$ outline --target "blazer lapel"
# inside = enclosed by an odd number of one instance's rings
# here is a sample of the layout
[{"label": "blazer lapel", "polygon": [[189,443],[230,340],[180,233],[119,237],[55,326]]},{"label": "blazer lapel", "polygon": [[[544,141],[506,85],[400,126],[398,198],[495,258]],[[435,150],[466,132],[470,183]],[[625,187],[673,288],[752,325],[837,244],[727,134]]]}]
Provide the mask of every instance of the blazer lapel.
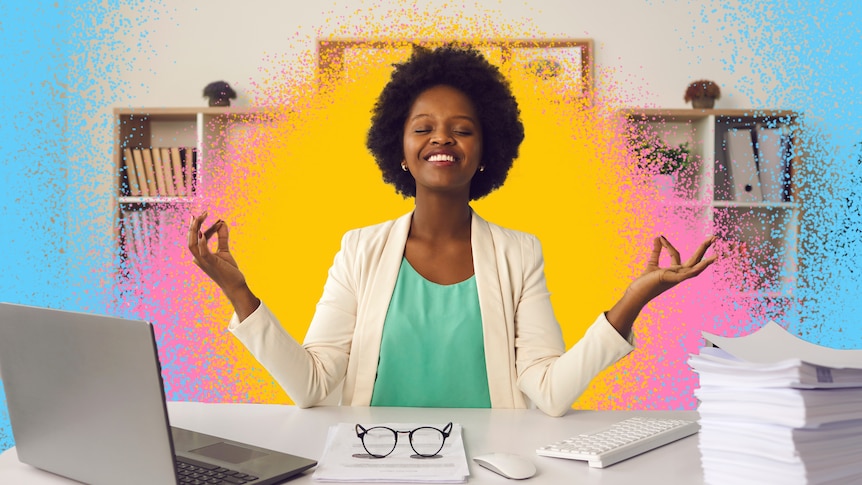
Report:
[{"label": "blazer lapel", "polygon": [[471,230],[471,240],[476,281],[482,318],[486,366],[492,408],[515,408],[510,374],[514,368],[514,328],[509,328],[502,290],[501,280],[508,273],[505,268],[499,268],[498,263],[506,264],[505,259],[498,261],[497,250],[490,225],[473,211]]},{"label": "blazer lapel", "polygon": [[358,357],[355,392],[351,399],[352,405],[370,405],[376,378],[383,327],[402,261],[412,218],[412,211],[395,220],[391,228],[379,258],[379,263],[374,274],[370,279],[371,286],[366,294],[371,296],[363,299],[368,303],[364,316],[356,320],[363,324],[356,326],[355,341],[359,342],[361,347],[350,352]]}]

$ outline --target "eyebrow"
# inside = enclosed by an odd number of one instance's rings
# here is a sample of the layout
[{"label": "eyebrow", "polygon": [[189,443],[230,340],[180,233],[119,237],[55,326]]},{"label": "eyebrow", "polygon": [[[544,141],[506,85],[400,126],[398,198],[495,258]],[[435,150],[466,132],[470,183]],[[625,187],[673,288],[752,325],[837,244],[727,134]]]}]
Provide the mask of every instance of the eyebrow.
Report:
[{"label": "eyebrow", "polygon": [[[463,119],[471,122],[477,125],[477,121],[471,117],[467,115],[457,115],[450,117],[457,119]],[[430,118],[433,117],[429,114],[424,114],[420,113],[408,119],[408,123],[414,121],[420,118],[426,117]]]}]

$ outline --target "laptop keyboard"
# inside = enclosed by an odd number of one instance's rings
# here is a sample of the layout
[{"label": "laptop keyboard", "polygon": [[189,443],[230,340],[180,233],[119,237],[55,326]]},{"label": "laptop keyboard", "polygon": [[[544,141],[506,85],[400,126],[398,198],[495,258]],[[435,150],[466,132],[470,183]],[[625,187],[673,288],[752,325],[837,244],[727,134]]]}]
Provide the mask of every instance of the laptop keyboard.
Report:
[{"label": "laptop keyboard", "polygon": [[257,477],[226,468],[216,466],[184,457],[175,457],[178,480],[178,484],[207,485],[236,485],[248,483],[259,479]]}]

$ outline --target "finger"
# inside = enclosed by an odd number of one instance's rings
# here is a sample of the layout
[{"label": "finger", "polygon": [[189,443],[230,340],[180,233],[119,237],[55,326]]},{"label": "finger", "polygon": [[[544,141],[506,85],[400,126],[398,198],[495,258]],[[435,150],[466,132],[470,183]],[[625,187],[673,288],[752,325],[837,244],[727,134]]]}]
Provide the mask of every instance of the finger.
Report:
[{"label": "finger", "polygon": [[677,266],[681,265],[680,253],[678,251],[664,236],[660,236],[662,245],[667,249],[673,265]]},{"label": "finger", "polygon": [[693,266],[680,271],[672,272],[668,272],[664,276],[663,281],[676,284],[699,275],[709,266],[716,261],[717,257],[712,255],[711,257],[704,259]]},{"label": "finger", "polygon": [[217,230],[218,237],[217,239],[218,243],[217,252],[229,252],[229,230],[227,224],[223,221],[220,220],[217,224],[218,225]]},{"label": "finger", "polygon": [[648,268],[653,267],[658,267],[662,245],[660,237],[656,237],[653,241],[653,248],[651,252],[650,256],[648,260]]},{"label": "finger", "polygon": [[212,257],[212,253],[209,248],[207,239],[203,232],[199,230],[197,233],[197,237],[196,246],[198,253],[198,257],[202,263],[208,263],[210,258]]},{"label": "finger", "polygon": [[188,248],[193,255],[197,257],[198,255],[198,237],[202,223],[206,218],[209,212],[205,211],[197,217],[193,216],[191,220],[187,237]]},{"label": "finger", "polygon": [[214,233],[218,230],[218,226],[223,222],[219,219],[214,224],[204,231],[204,235],[205,239],[209,240]]},{"label": "finger", "polygon": [[704,256],[706,252],[713,244],[717,239],[714,235],[709,237],[702,243],[691,257],[686,263],[686,266],[691,267],[701,261]]},{"label": "finger", "polygon": [[687,273],[687,278],[691,278],[697,276],[702,273],[705,269],[715,262],[717,258],[715,255],[710,257],[702,260],[690,268],[690,269]]}]

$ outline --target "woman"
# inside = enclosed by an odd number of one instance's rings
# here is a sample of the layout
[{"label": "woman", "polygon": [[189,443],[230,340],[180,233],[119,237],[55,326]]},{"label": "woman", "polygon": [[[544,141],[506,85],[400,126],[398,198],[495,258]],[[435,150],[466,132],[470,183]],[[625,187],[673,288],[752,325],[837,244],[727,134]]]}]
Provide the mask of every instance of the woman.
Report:
[{"label": "woman", "polygon": [[[708,238],[684,265],[674,247],[663,237],[656,238],[646,270],[609,311],[601,314],[578,343],[566,351],[546,287],[540,243],[534,236],[491,224],[472,211],[469,203],[490,193],[503,184],[524,136],[518,106],[504,77],[475,50],[449,46],[431,50],[417,47],[409,61],[397,66],[375,105],[367,145],[382,170],[384,180],[406,197],[415,197],[415,210],[396,220],[348,232],[342,240],[303,345],[294,340],[250,289],[228,249],[228,225],[219,220],[203,233],[206,212],[191,221],[188,244],[196,264],[219,285],[236,310],[228,327],[269,371],[299,407],[328,403],[365,405],[523,408],[532,403],[551,416],[564,415],[595,375],[633,350],[632,325],[640,310],[655,296],[700,273],[716,259],[703,257],[715,238]],[[657,267],[662,248],[670,252],[672,267]],[[206,240],[217,233],[218,251],[211,253]]]}]

